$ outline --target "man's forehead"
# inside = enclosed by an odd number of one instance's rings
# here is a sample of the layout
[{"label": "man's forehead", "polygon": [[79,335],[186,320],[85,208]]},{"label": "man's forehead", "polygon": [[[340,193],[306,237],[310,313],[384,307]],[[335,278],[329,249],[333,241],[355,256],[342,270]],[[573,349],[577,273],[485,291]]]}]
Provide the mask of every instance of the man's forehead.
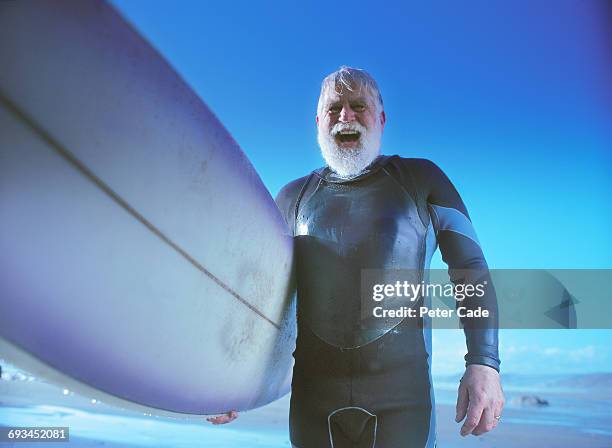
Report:
[{"label": "man's forehead", "polygon": [[355,101],[359,100],[367,102],[373,102],[374,98],[367,88],[361,88],[353,90],[344,89],[343,91],[339,91],[331,88],[327,88],[324,94],[324,103],[331,103],[340,102],[346,100]]}]

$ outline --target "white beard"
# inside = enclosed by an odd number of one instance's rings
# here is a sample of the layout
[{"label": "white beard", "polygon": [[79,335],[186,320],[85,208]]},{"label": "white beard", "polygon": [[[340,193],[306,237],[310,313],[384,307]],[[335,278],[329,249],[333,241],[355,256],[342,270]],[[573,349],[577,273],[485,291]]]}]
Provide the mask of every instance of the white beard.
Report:
[{"label": "white beard", "polygon": [[[382,133],[382,125],[377,121],[374,129],[368,130],[360,124],[355,122],[351,123],[338,123],[332,127],[329,133],[323,133],[319,127],[317,138],[323,158],[329,167],[342,178],[350,178],[355,177],[364,171],[376,158],[380,152]],[[360,143],[357,147],[348,149],[339,147],[336,143],[334,136],[341,130],[355,130],[360,132]]]}]

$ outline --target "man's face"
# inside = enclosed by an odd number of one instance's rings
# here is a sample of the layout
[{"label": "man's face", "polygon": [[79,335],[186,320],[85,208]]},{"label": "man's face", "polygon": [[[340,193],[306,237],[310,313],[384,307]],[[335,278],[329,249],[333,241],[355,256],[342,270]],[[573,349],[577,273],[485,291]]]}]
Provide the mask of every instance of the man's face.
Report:
[{"label": "man's face", "polygon": [[379,155],[382,133],[385,121],[385,113],[378,110],[376,101],[367,89],[355,89],[355,91],[346,91],[340,94],[330,89],[323,98],[320,113],[317,117],[318,133],[317,137],[322,154],[329,167],[341,176],[349,178],[358,175]]},{"label": "man's face", "polygon": [[[317,123],[319,127],[319,132],[329,135],[340,149],[355,149],[364,145],[364,130],[368,132],[377,131],[379,123],[381,132],[384,125],[384,112],[378,112],[376,101],[367,89],[359,89],[355,91],[346,91],[341,94],[328,89],[322,109],[317,117]],[[361,127],[366,129],[358,129]]]}]

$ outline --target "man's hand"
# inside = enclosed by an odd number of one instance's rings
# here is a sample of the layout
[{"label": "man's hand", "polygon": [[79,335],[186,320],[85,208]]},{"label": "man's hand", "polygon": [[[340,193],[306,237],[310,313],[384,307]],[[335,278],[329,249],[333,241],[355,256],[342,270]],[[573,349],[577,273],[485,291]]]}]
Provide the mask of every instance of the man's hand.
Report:
[{"label": "man's hand", "polygon": [[458,397],[456,408],[456,422],[461,422],[465,417],[465,421],[460,432],[463,437],[469,434],[480,435],[491,430],[498,424],[505,401],[500,381],[499,373],[491,367],[473,364],[468,366],[459,386]]},{"label": "man's hand", "polygon": [[233,410],[229,412],[216,417],[209,417],[205,419],[215,425],[224,424],[229,423],[238,418],[238,413]]}]

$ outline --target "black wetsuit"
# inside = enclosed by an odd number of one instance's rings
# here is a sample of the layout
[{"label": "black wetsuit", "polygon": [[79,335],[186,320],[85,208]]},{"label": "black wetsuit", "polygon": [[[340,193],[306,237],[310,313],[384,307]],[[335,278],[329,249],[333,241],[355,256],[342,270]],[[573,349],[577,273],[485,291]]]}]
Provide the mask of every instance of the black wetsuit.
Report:
[{"label": "black wetsuit", "polygon": [[[299,448],[348,447],[435,447],[435,416],[431,374],[431,326],[426,319],[404,319],[384,328],[364,329],[361,321],[360,276],[363,269],[409,269],[426,273],[437,244],[454,282],[466,281],[458,272],[464,269],[476,269],[488,276],[487,266],[464,204],[450,181],[438,167],[428,160],[381,156],[363,173],[350,181],[339,178],[328,168],[322,168],[285,186],[277,196],[277,203],[295,237],[295,253],[297,269],[298,325],[290,413],[290,433],[292,443]],[[492,313],[484,327],[472,328],[464,322],[468,350],[465,364],[484,364],[498,370],[497,309],[492,287],[483,301]]]}]

